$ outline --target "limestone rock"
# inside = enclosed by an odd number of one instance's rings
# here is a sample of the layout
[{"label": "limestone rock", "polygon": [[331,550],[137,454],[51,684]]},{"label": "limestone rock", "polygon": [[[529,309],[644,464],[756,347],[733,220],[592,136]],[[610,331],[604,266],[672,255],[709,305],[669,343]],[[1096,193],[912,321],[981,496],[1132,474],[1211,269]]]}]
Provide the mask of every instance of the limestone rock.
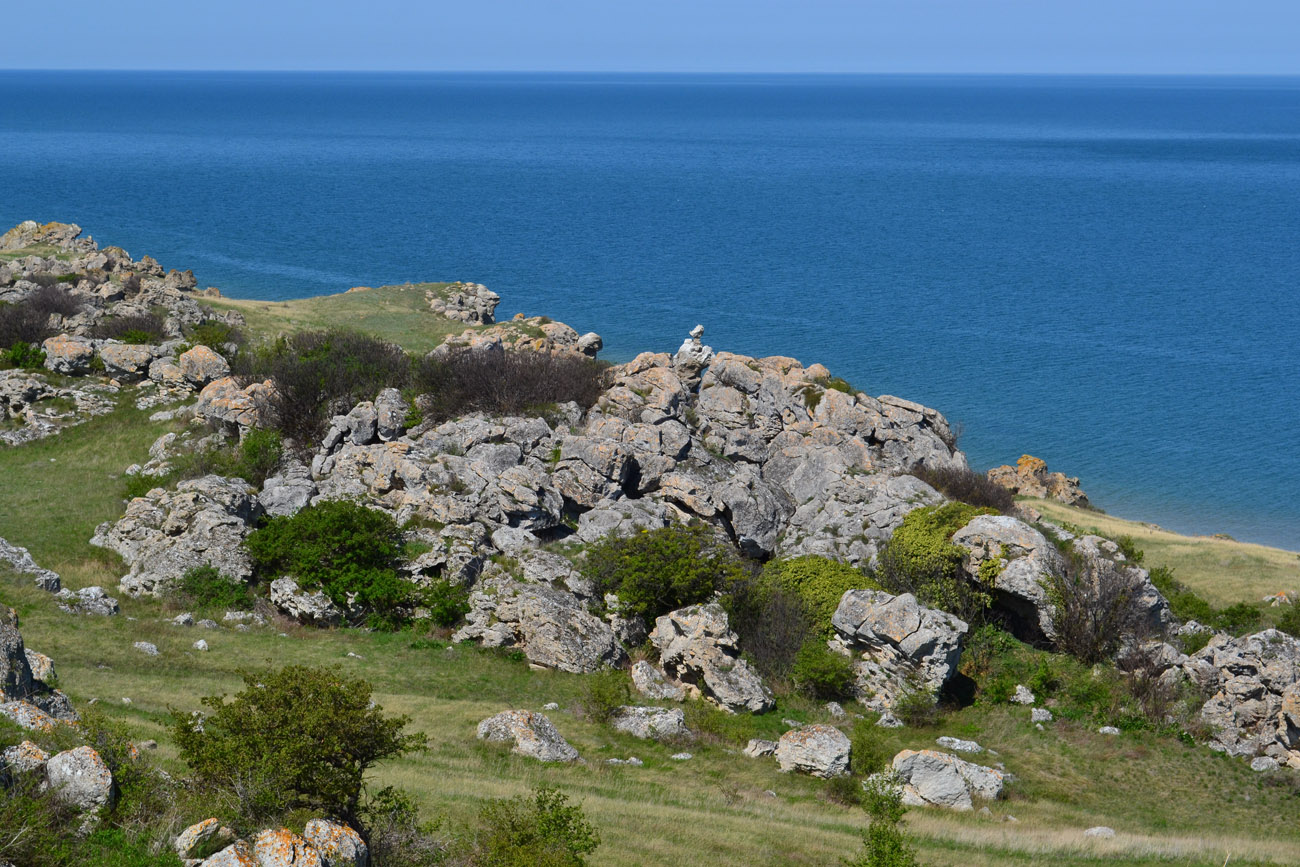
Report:
[{"label": "limestone rock", "polygon": [[242,581],[251,576],[251,563],[241,544],[262,510],[245,481],[211,475],[181,482],[174,492],[156,489],[130,503],[122,520],[100,525],[90,543],[118,552],[131,569],[121,580],[120,589],[132,596],[161,594],[192,568],[210,564],[231,581]]},{"label": "limestone rock", "polygon": [[29,701],[23,700],[0,702],[0,714],[9,719],[22,728],[29,731],[47,732],[53,730],[57,720]]},{"label": "limestone rock", "polygon": [[474,283],[454,283],[442,290],[431,290],[425,294],[432,311],[439,316],[478,325],[489,325],[495,323],[494,312],[500,300],[500,296],[483,285]]},{"label": "limestone rock", "polygon": [[133,644],[134,649],[138,650],[148,656],[158,656],[160,652],[154,643],[138,641]]},{"label": "limestone rock", "polygon": [[12,544],[0,537],[0,563],[6,564],[15,571],[32,576],[37,586],[48,592],[59,592],[61,585],[61,580],[58,574],[50,570],[39,567],[33,559],[30,553],[26,548]]},{"label": "limestone rock", "polygon": [[693,687],[724,710],[762,712],[774,706],[772,695],[746,661],[740,658],[737,635],[730,629],[726,614],[718,603],[683,608],[658,618],[649,638],[659,650],[661,664],[666,675]]},{"label": "limestone rock", "polygon": [[1055,610],[1050,603],[1043,582],[1044,575],[1062,575],[1066,564],[1055,546],[1038,531],[1013,517],[982,515],[976,517],[952,536],[952,543],[972,552],[965,566],[969,575],[978,580],[985,562],[991,559],[1000,568],[992,584],[995,605],[1009,616],[1012,631],[1023,640],[1034,642],[1054,642],[1056,635],[1054,624]]},{"label": "limestone rock", "polygon": [[302,837],[287,829],[266,829],[256,835],[253,845],[253,854],[257,867],[324,867],[320,854]]},{"label": "limestone rock", "polygon": [[14,700],[27,698],[35,692],[35,685],[23,638],[19,630],[17,613],[12,609],[0,605],[0,699]]},{"label": "limestone rock", "polygon": [[1036,723],[1043,723],[1052,722],[1054,718],[1050,710],[1036,707],[1031,709],[1031,722]]},{"label": "limestone rock", "polygon": [[55,676],[54,662],[50,657],[30,649],[25,649],[25,655],[33,678],[37,681],[51,681]]},{"label": "limestone rock", "polygon": [[0,758],[5,771],[10,775],[42,772],[50,755],[32,741],[24,741],[19,744],[6,748]]},{"label": "limestone rock", "polygon": [[775,754],[779,766],[782,772],[797,771],[824,778],[842,775],[848,772],[851,748],[849,739],[837,728],[822,724],[814,724],[785,732],[778,741]]},{"label": "limestone rock", "polygon": [[201,862],[200,867],[260,867],[259,862],[255,859],[253,847],[244,841],[237,841]]},{"label": "limestone rock", "polygon": [[89,339],[62,334],[46,339],[41,346],[46,354],[44,367],[55,373],[72,376],[81,376],[89,373],[95,354],[94,342]]},{"label": "limestone rock", "polygon": [[228,376],[230,372],[230,365],[221,355],[206,346],[197,345],[179,356],[178,365],[182,376],[194,389],[201,389],[208,384]]},{"label": "limestone rock", "polygon": [[960,658],[962,640],[968,629],[967,624],[950,614],[920,605],[912,594],[893,596],[882,591],[850,590],[843,595],[831,621],[838,637],[832,646],[855,657],[856,692],[865,706],[878,711],[887,711],[900,696],[916,686],[937,694],[956,671]]},{"label": "limestone rock", "polygon": [[1087,829],[1083,832],[1083,836],[1091,838],[1099,838],[1106,839],[1113,838],[1116,833],[1112,828],[1105,826],[1095,826]]},{"label": "limestone rock", "polygon": [[1201,720],[1215,733],[1210,742],[1211,748],[1239,756],[1252,756],[1279,750],[1300,753],[1300,640],[1274,629],[1270,629],[1236,639],[1226,634],[1215,635],[1204,648],[1191,656],[1180,668],[1182,674],[1212,696],[1201,708]]},{"label": "limestone rock", "polygon": [[58,592],[59,607],[68,613],[81,614],[92,616],[112,616],[117,614],[120,609],[118,601],[109,595],[101,586],[90,586],[74,592],[65,588]]},{"label": "limestone rock", "polygon": [[514,742],[512,752],[545,762],[568,762],[578,758],[578,752],[566,742],[546,716],[525,710],[512,710],[503,712],[479,722],[477,738],[491,742]]},{"label": "limestone rock", "polygon": [[614,729],[644,739],[666,740],[690,736],[685,724],[684,715],[682,709],[668,709],[656,707],[624,706],[617,709],[612,715],[609,722]]},{"label": "limestone rock", "polygon": [[913,751],[904,749],[893,758],[892,766],[903,782],[903,802],[911,806],[939,806],[962,811],[973,809],[972,799],[992,800],[1001,796],[1005,776],[999,771],[962,760],[948,754],[930,750]]},{"label": "limestone rock", "polygon": [[778,742],[764,739],[750,739],[743,751],[743,754],[752,758],[758,758],[773,755],[776,751],[778,747]]},{"label": "limestone rock", "polygon": [[358,833],[347,825],[324,819],[313,819],[306,824],[303,837],[320,853],[324,867],[366,867],[369,861],[369,851],[367,845]]},{"label": "limestone rock", "polygon": [[642,660],[633,664],[631,668],[631,675],[634,687],[643,695],[656,700],[684,701],[686,697],[686,690],[682,685],[669,682],[662,673],[647,661]]},{"label": "limestone rock", "polygon": [[308,468],[300,464],[294,463],[286,467],[279,473],[266,479],[257,499],[267,515],[274,517],[286,517],[294,514],[309,505],[318,491]]},{"label": "limestone rock", "polygon": [[60,801],[82,812],[94,811],[111,804],[115,795],[113,777],[107,765],[97,751],[89,746],[82,746],[53,755],[46,763],[46,780]]},{"label": "limestone rock", "polygon": [[104,342],[99,349],[99,355],[104,364],[106,375],[123,382],[136,382],[147,378],[150,367],[155,357],[155,349],[147,345],[136,345]]},{"label": "limestone rock", "polygon": [[173,843],[173,849],[181,859],[193,858],[199,852],[219,844],[224,836],[228,839],[230,835],[229,829],[223,828],[219,820],[215,818],[208,818],[188,827],[177,836]]},{"label": "limestone rock", "polygon": [[989,470],[987,475],[990,480],[1018,495],[1043,499],[1051,499],[1071,505],[1088,508],[1090,503],[1086,495],[1079,486],[1079,478],[1067,478],[1062,472],[1049,473],[1045,462],[1029,455],[1022,455],[1015,467],[1005,465]]},{"label": "limestone rock", "polygon": [[342,621],[342,613],[322,590],[303,591],[292,577],[285,576],[271,582],[269,596],[271,603],[288,616],[303,623],[324,626],[335,625]]},{"label": "limestone rock", "polygon": [[258,427],[265,427],[269,417],[269,401],[273,393],[273,387],[270,381],[254,383],[242,388],[232,377],[223,377],[208,384],[201,390],[195,409],[195,415],[231,437],[240,436],[243,431]]},{"label": "limestone rock", "polygon": [[1018,684],[1013,695],[1010,699],[1011,702],[1023,705],[1033,705],[1036,701],[1035,694],[1022,684]]},{"label": "limestone rock", "polygon": [[958,752],[975,754],[983,752],[984,748],[975,741],[966,740],[945,736],[940,736],[935,742],[940,746]]}]

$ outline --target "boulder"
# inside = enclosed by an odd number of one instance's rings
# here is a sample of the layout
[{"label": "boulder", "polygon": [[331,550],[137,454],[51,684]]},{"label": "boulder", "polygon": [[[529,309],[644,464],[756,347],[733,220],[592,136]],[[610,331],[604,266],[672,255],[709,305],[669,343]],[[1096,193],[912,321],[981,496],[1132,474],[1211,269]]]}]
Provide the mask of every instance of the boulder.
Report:
[{"label": "boulder", "polygon": [[832,619],[837,638],[831,642],[832,648],[855,657],[855,691],[866,707],[879,711],[889,710],[900,696],[918,687],[936,694],[955,673],[960,659],[961,642],[968,629],[967,624],[950,614],[920,605],[912,594],[891,595],[882,591],[850,590],[843,595]]},{"label": "boulder", "polygon": [[1083,833],[1083,837],[1107,839],[1115,837],[1116,833],[1112,828],[1105,826],[1096,826],[1086,829]]},{"label": "boulder", "polygon": [[210,383],[228,376],[230,372],[230,365],[221,355],[204,345],[197,345],[180,355],[178,364],[181,374],[189,385],[196,389],[200,389]]},{"label": "boulder", "polygon": [[38,772],[42,773],[49,758],[49,754],[32,741],[24,741],[19,744],[5,748],[0,759],[6,773],[11,776]]},{"label": "boulder", "polygon": [[947,736],[942,736],[936,739],[936,743],[940,746],[953,751],[958,752],[975,754],[983,752],[984,748],[975,741],[965,740]]},{"label": "boulder", "polygon": [[686,689],[680,684],[669,682],[662,673],[647,661],[642,660],[633,664],[630,671],[634,687],[643,695],[654,700],[661,700],[684,701],[686,697]]},{"label": "boulder", "polygon": [[376,413],[377,435],[382,442],[390,442],[402,436],[406,429],[406,421],[410,408],[397,389],[389,388],[381,391],[374,403]]},{"label": "boulder", "polygon": [[971,578],[977,580],[993,572],[997,573],[990,586],[996,607],[1008,615],[1012,631],[1020,638],[1031,643],[1053,642],[1056,636],[1054,624],[1055,608],[1050,604],[1043,580],[1045,575],[1061,576],[1065,568],[1064,560],[1055,545],[1034,528],[1010,516],[980,515],[952,535],[952,543],[971,551],[965,567]]},{"label": "boulder", "polygon": [[1004,465],[989,470],[987,476],[993,482],[1008,489],[1015,495],[1054,500],[1083,508],[1090,508],[1090,502],[1080,487],[1078,478],[1067,477],[1061,472],[1049,473],[1045,461],[1029,455],[1022,455],[1015,467]]},{"label": "boulder", "polygon": [[773,755],[779,746],[778,742],[764,739],[750,739],[743,751],[743,754],[752,758],[758,758]]},{"label": "boulder", "polygon": [[29,701],[22,700],[0,702],[0,714],[9,719],[20,727],[28,731],[47,732],[52,731],[57,723],[56,719]]},{"label": "boulder", "polygon": [[851,748],[849,739],[838,729],[830,725],[813,724],[785,732],[779,739],[775,754],[781,772],[797,771],[823,778],[838,776],[848,773]]},{"label": "boulder", "polygon": [[51,681],[55,676],[54,661],[48,656],[25,648],[25,654],[33,679],[37,681]]},{"label": "boulder", "polygon": [[992,800],[1001,797],[1005,777],[1000,771],[971,763],[947,754],[932,750],[903,750],[894,757],[892,767],[903,782],[903,803],[912,806],[939,806],[962,811],[973,809],[972,799]]},{"label": "boulder", "polygon": [[103,343],[99,349],[99,355],[104,364],[106,375],[123,382],[135,382],[148,378],[150,366],[155,358],[155,348],[150,346],[115,343]]},{"label": "boulder", "polygon": [[485,719],[478,725],[477,734],[478,739],[490,742],[513,742],[512,752],[544,762],[568,762],[578,759],[578,752],[568,744],[545,715],[525,710],[509,710]]},{"label": "boulder", "polygon": [[211,475],[181,482],[174,491],[155,489],[129,503],[123,519],[100,525],[90,543],[118,552],[130,568],[119,584],[121,590],[131,596],[160,595],[192,568],[210,564],[231,581],[243,581],[251,576],[251,563],[241,544],[263,510],[244,480]]},{"label": "boulder", "polygon": [[369,851],[365,842],[355,830],[345,824],[323,819],[313,819],[308,822],[304,830],[304,837],[322,857],[323,867],[365,867],[369,862]]},{"label": "boulder", "polygon": [[644,739],[667,740],[675,738],[687,737],[691,734],[686,727],[682,709],[668,709],[656,707],[624,706],[617,709],[611,716],[609,722],[614,729]]},{"label": "boulder", "polygon": [[46,339],[41,346],[46,355],[44,363],[45,368],[55,373],[72,376],[81,376],[89,373],[95,354],[94,342],[89,339],[62,334]]},{"label": "boulder", "polygon": [[723,709],[732,712],[743,710],[759,713],[774,707],[774,699],[758,675],[740,655],[737,634],[730,629],[727,616],[718,603],[686,607],[658,618],[649,639],[658,648],[664,673],[670,677],[690,686]]},{"label": "boulder", "polygon": [[253,847],[244,841],[237,841],[201,862],[200,867],[259,867],[259,863],[255,858]]},{"label": "boulder", "polygon": [[312,499],[318,492],[309,469],[301,464],[293,463],[286,467],[277,474],[266,479],[258,499],[266,514],[273,517],[285,517],[293,515],[311,503]]},{"label": "boulder", "polygon": [[114,616],[121,610],[118,601],[109,595],[101,586],[90,586],[74,592],[65,588],[57,593],[60,609],[68,613],[96,616]]},{"label": "boulder", "polygon": [[27,698],[35,692],[35,686],[31,668],[22,636],[19,630],[17,613],[11,608],[0,606],[0,698],[11,701]]},{"label": "boulder", "polygon": [[236,437],[248,429],[267,426],[269,401],[275,391],[270,381],[255,383],[242,387],[231,377],[223,377],[208,384],[201,390],[195,409],[195,415],[229,436]]},{"label": "boulder", "polygon": [[303,591],[292,577],[285,576],[271,582],[269,596],[271,603],[291,618],[303,623],[321,626],[335,625],[342,621],[343,614],[322,590]]},{"label": "boulder", "polygon": [[1300,639],[1274,629],[1237,638],[1218,633],[1200,650],[1189,657],[1177,670],[1212,697],[1201,707],[1200,718],[1214,734],[1210,741],[1211,748],[1231,755],[1252,757],[1265,753],[1285,762],[1293,758],[1300,764]]},{"label": "boulder", "polygon": [[302,837],[285,828],[264,830],[256,835],[253,845],[253,857],[257,867],[325,867],[318,851]]},{"label": "boulder", "polygon": [[89,812],[111,805],[115,795],[113,777],[107,765],[97,751],[89,746],[81,746],[55,754],[46,762],[46,775],[47,783],[60,801],[81,812]]},{"label": "boulder", "polygon": [[208,818],[186,828],[173,842],[173,849],[181,859],[187,859],[196,857],[197,853],[205,849],[209,851],[221,842],[223,837],[228,839],[231,834],[230,830],[223,827],[217,818]]},{"label": "boulder", "polygon": [[61,586],[61,580],[58,574],[52,571],[38,566],[27,549],[23,547],[12,544],[0,537],[0,563],[5,564],[15,571],[32,576],[37,586],[48,592],[58,592]]}]

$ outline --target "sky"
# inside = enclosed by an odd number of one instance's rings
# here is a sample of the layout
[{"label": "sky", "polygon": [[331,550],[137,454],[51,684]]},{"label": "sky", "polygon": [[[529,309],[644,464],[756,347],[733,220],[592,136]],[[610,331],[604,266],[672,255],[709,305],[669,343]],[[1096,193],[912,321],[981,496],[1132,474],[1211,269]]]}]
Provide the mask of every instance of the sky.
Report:
[{"label": "sky", "polygon": [[65,0],[61,4],[6,3],[0,69],[418,70],[504,71],[938,73],[1115,73],[1300,74],[1300,0],[635,0],[226,0],[194,3],[183,0]]}]

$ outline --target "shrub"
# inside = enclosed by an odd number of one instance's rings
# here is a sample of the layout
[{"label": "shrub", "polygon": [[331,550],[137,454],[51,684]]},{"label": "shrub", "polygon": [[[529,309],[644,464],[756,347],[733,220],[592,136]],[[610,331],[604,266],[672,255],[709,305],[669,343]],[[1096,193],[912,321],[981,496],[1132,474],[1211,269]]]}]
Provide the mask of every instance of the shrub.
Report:
[{"label": "shrub", "polygon": [[367,841],[371,863],[385,867],[433,867],[444,864],[448,847],[439,832],[439,822],[422,822],[410,796],[392,787],[386,787],[368,798],[361,809],[361,822],[367,830]]},{"label": "shrub", "polygon": [[992,481],[985,475],[966,468],[931,468],[919,463],[910,469],[908,473],[925,482],[951,499],[976,507],[992,509],[1003,514],[1009,514],[1014,507],[1014,496],[1010,490]]},{"label": "shrub", "polygon": [[840,775],[831,778],[825,783],[824,796],[831,802],[847,806],[857,806],[861,805],[862,789],[860,781],[851,775]]},{"label": "shrub", "polygon": [[1133,587],[1114,562],[1106,558],[1086,559],[1075,553],[1072,548],[1064,548],[1065,567],[1059,575],[1047,574],[1044,579],[1044,589],[1054,609],[1053,622],[1057,648],[1087,663],[1094,663],[1110,657],[1116,650],[1123,635],[1132,631],[1136,624],[1132,605]]},{"label": "shrub", "polygon": [[608,720],[619,707],[630,704],[631,694],[627,676],[621,671],[613,669],[604,669],[584,677],[583,684],[584,690],[581,702],[582,707],[588,719],[602,723]]},{"label": "shrub", "polygon": [[730,546],[718,540],[707,526],[673,526],[645,531],[628,538],[611,538],[589,546],[582,573],[594,583],[598,598],[607,593],[616,593],[624,612],[640,615],[649,620],[676,609],[705,601],[745,575],[738,556]]},{"label": "shrub", "polygon": [[399,347],[374,337],[341,330],[299,332],[283,338],[256,352],[239,354],[232,366],[234,373],[244,381],[271,379],[276,387],[268,408],[275,427],[305,450],[320,440],[331,417],[348,411],[360,401],[372,399],[384,387],[403,387],[409,376],[409,360]]},{"label": "shrub", "polygon": [[0,355],[4,362],[13,367],[30,370],[41,369],[46,359],[46,354],[38,345],[33,343],[17,342],[9,349]]},{"label": "shrub", "polygon": [[1300,638],[1300,603],[1292,603],[1285,611],[1278,620],[1277,627],[1280,631],[1284,632],[1294,637]]},{"label": "shrub", "polygon": [[228,323],[221,320],[210,319],[188,329],[187,338],[193,345],[205,345],[228,359],[232,354],[227,348],[227,344],[234,344],[238,347],[246,343],[246,338],[241,331]]},{"label": "shrub", "polygon": [[94,328],[93,336],[99,339],[116,339],[128,344],[144,345],[162,342],[166,338],[165,325],[161,318],[151,313],[141,315],[104,317]]},{"label": "shrub", "polygon": [[608,365],[579,355],[520,351],[492,354],[463,349],[440,357],[428,356],[414,364],[412,389],[420,396],[418,404],[425,418],[441,421],[471,412],[482,412],[493,415],[533,414],[560,403],[574,401],[585,409],[593,405],[604,389]]},{"label": "shrub", "polygon": [[1261,611],[1257,606],[1246,603],[1238,603],[1223,609],[1215,609],[1212,605],[1174,577],[1172,570],[1165,567],[1155,567],[1150,570],[1150,578],[1153,584],[1169,602],[1171,611],[1175,617],[1184,622],[1193,620],[1217,630],[1240,635],[1257,628],[1261,621]]},{"label": "shrub", "polygon": [[814,637],[806,641],[799,650],[791,670],[791,679],[794,686],[811,697],[822,700],[837,700],[851,695],[854,678],[853,664],[850,659],[829,649],[823,639]]},{"label": "shrub", "polygon": [[803,602],[817,632],[827,639],[833,635],[832,618],[844,593],[852,589],[882,589],[874,579],[849,565],[818,556],[812,555],[784,560],[773,560],[763,570],[764,580],[799,597]]},{"label": "shrub", "polygon": [[252,606],[255,598],[249,587],[240,581],[233,581],[223,575],[214,567],[208,564],[188,570],[182,578],[177,588],[178,595],[188,604],[200,609],[246,609]]},{"label": "shrub", "polygon": [[979,623],[991,602],[991,594],[967,580],[963,567],[968,551],[950,542],[952,535],[978,515],[992,513],[989,509],[978,508],[961,503],[948,503],[941,506],[920,508],[908,513],[889,541],[880,547],[872,576],[882,587],[893,593],[911,592],[924,604],[951,612],[969,623]]},{"label": "shrub", "polygon": [[915,728],[925,728],[935,726],[941,721],[943,714],[933,693],[923,688],[913,686],[905,691],[895,699],[892,709],[894,715],[906,725]]},{"label": "shrub", "polygon": [[906,809],[901,799],[902,783],[896,774],[884,774],[866,781],[861,798],[864,808],[870,817],[870,823],[864,834],[864,849],[855,859],[843,861],[845,867],[916,867],[919,863],[914,849],[899,826]]},{"label": "shrub", "polygon": [[468,861],[476,867],[580,867],[586,863],[584,858],[599,846],[600,839],[597,830],[588,822],[579,806],[569,804],[566,796],[552,788],[539,785],[530,796],[490,802],[480,812],[480,827]]},{"label": "shrub", "polygon": [[19,343],[41,345],[46,338],[53,336],[54,332],[49,326],[48,314],[43,313],[26,304],[18,304],[0,303],[0,349],[7,349]]},{"label": "shrub", "polygon": [[51,284],[43,286],[27,298],[24,303],[47,318],[53,313],[65,317],[75,316],[82,308],[82,303],[66,289],[61,286]]},{"label": "shrub", "polygon": [[738,633],[740,649],[766,679],[783,679],[788,677],[798,651],[813,633],[812,622],[802,597],[753,575],[734,583],[723,601],[732,628]]},{"label": "shrub", "polygon": [[252,429],[246,432],[237,449],[232,475],[241,477],[259,487],[277,470],[283,454],[283,443],[279,432],[271,429]]},{"label": "shrub", "polygon": [[1249,603],[1237,603],[1217,612],[1210,624],[1217,629],[1236,635],[1242,635],[1257,629],[1261,622],[1261,612],[1260,608]]},{"label": "shrub", "polygon": [[857,720],[854,725],[850,735],[851,747],[850,769],[854,775],[866,776],[889,769],[895,751],[887,743],[884,729],[868,720]]},{"label": "shrub", "polygon": [[206,717],[173,711],[172,734],[182,756],[200,784],[235,800],[245,827],[280,818],[290,809],[307,809],[348,820],[356,819],[366,772],[377,762],[424,748],[426,741],[422,734],[404,734],[407,717],[388,717],[371,700],[371,684],[330,668],[295,666],[241,673],[246,688],[228,701],[224,695],[203,697]]},{"label": "shrub", "polygon": [[427,610],[429,619],[438,626],[449,627],[456,625],[470,610],[468,589],[458,584],[442,579],[434,581],[419,592],[419,604]]},{"label": "shrub", "polygon": [[418,601],[414,585],[400,577],[396,569],[402,550],[401,531],[388,514],[350,501],[336,500],[309,506],[290,516],[275,517],[248,535],[244,543],[258,574],[270,581],[285,574],[293,577],[303,589],[321,589],[342,611],[359,610],[372,625],[393,628],[408,616],[410,607]]}]

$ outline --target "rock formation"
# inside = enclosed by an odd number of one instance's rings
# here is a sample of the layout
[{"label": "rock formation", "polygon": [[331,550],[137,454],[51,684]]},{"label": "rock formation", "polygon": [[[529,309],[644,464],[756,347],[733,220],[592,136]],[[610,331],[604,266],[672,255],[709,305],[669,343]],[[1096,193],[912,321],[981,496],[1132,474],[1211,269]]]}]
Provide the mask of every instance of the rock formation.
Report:
[{"label": "rock formation", "polygon": [[1022,455],[1015,467],[1004,465],[989,470],[987,474],[989,479],[999,485],[1006,488],[1016,495],[1044,499],[1051,499],[1070,505],[1090,509],[1090,502],[1080,487],[1078,478],[1066,476],[1060,472],[1049,473],[1044,460],[1028,455]]}]

